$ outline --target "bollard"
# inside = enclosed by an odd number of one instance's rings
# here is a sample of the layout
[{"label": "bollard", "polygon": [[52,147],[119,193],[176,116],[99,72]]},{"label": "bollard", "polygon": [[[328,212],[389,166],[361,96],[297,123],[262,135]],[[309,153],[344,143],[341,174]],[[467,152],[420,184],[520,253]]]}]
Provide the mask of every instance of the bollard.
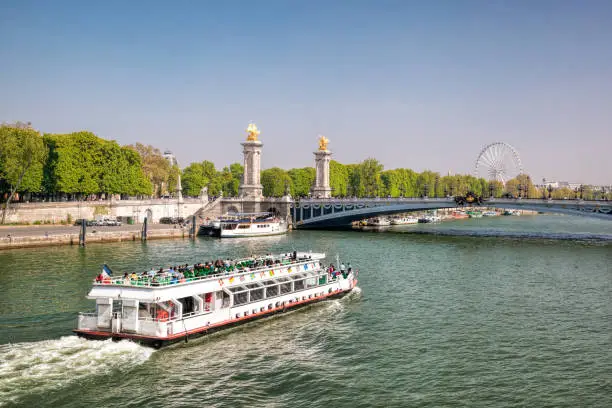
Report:
[{"label": "bollard", "polygon": [[141,238],[144,242],[145,241],[147,240],[148,230],[148,217],[145,217],[142,231]]},{"label": "bollard", "polygon": [[193,239],[197,238],[196,237],[196,217],[194,214],[192,217],[190,229],[190,237]]},{"label": "bollard", "polygon": [[81,247],[85,247],[86,245],[86,221],[85,219],[81,219],[81,230],[79,236],[79,246]]}]

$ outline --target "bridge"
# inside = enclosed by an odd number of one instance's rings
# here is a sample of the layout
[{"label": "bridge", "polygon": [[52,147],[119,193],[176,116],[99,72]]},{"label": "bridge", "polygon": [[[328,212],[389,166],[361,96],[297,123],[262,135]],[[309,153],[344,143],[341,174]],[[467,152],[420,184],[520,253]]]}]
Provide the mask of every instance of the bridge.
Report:
[{"label": "bridge", "polygon": [[[426,198],[374,198],[352,199],[302,199],[294,202],[291,207],[291,214],[295,228],[305,229],[310,228],[315,229],[334,228],[350,226],[353,221],[378,216],[400,213],[459,207],[453,198]],[[510,199],[492,198],[485,201],[481,206],[507,209],[528,210],[549,213],[584,216],[612,221],[612,202],[606,201],[524,199]]]}]

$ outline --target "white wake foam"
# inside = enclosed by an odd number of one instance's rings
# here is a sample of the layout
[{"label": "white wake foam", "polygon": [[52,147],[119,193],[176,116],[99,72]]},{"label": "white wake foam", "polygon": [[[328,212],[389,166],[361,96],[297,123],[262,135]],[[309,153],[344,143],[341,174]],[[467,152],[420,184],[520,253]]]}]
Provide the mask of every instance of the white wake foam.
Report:
[{"label": "white wake foam", "polygon": [[116,342],[108,341],[92,341],[83,339],[76,336],[67,336],[59,339],[29,343],[8,344],[0,346],[0,406],[6,403],[15,402],[23,395],[42,392],[49,389],[56,389],[74,381],[93,375],[102,375],[115,370],[128,370],[147,361],[154,350],[126,341]]}]

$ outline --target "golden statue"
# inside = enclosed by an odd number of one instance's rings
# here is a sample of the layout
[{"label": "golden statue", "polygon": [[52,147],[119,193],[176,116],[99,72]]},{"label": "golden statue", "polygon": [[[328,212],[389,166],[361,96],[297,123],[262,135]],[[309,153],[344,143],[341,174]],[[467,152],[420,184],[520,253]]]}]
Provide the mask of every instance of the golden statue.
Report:
[{"label": "golden statue", "polygon": [[256,141],[258,140],[258,136],[260,132],[257,127],[254,123],[250,123],[247,128],[246,130],[247,134],[247,141]]},{"label": "golden statue", "polygon": [[321,135],[319,137],[319,150],[321,151],[325,151],[327,150],[327,146],[329,142],[329,141],[325,136]]}]

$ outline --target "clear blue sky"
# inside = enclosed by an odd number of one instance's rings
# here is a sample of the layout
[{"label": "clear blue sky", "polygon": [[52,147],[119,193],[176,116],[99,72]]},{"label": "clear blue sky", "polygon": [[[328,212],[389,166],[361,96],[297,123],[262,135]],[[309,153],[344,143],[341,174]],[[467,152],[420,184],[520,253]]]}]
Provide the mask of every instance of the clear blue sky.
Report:
[{"label": "clear blue sky", "polygon": [[538,182],[544,177],[577,182],[612,183],[612,1],[355,1],[49,1],[3,0],[0,5],[0,121],[29,121],[45,132],[67,132],[86,129],[124,144],[139,141],[174,151],[181,165],[209,158],[219,167],[241,160],[241,142],[250,119],[260,127],[264,144],[263,167],[291,167],[312,165],[318,134],[327,135],[336,159],[347,164],[375,156],[388,168],[405,167],[457,173],[469,173],[483,144],[503,140],[517,147],[526,170]]}]

